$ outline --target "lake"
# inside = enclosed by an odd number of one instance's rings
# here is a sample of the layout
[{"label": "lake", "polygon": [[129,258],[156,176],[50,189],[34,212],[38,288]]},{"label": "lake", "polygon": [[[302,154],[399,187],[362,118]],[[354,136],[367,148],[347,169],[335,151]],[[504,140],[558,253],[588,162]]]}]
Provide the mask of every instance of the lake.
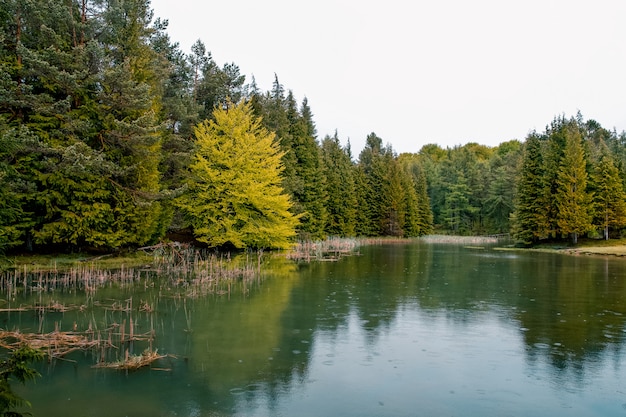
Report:
[{"label": "lake", "polygon": [[[626,260],[522,251],[417,242],[361,246],[359,255],[345,257],[336,262],[295,263],[282,258],[263,257],[260,277],[240,281],[219,290],[203,292],[167,277],[150,274],[123,284],[105,284],[96,290],[85,288],[13,292],[5,290],[4,306],[61,304],[67,308],[2,312],[3,328],[46,333],[55,329],[97,332],[102,339],[119,337],[120,332],[151,336],[100,352],[74,352],[60,359],[36,365],[43,377],[16,390],[31,402],[34,416],[190,416],[562,416],[626,416]],[[149,345],[166,357],[133,372],[91,367],[98,362],[139,353]]]}]

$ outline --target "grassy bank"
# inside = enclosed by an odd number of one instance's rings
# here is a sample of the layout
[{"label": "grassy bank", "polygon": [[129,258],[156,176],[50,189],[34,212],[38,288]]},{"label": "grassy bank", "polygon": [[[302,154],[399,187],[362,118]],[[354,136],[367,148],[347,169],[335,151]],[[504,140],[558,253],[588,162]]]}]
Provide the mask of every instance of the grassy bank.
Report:
[{"label": "grassy bank", "polygon": [[0,270],[15,269],[26,272],[57,271],[64,271],[79,267],[83,267],[87,265],[96,269],[116,269],[122,267],[128,268],[145,266],[153,263],[153,256],[142,251],[95,256],[82,254],[27,254],[8,256],[0,258]]},{"label": "grassy bank", "polygon": [[600,255],[621,256],[626,256],[626,239],[613,239],[609,240],[584,240],[574,247],[561,249],[565,252],[573,254]]},{"label": "grassy bank", "polygon": [[533,251],[550,252],[574,255],[587,255],[610,256],[615,256],[619,257],[626,256],[626,239],[596,240],[598,239],[584,239],[579,241],[577,245],[572,245],[565,242],[558,243],[554,242],[540,244],[527,248],[514,247],[510,246],[495,249],[499,250],[512,250]]}]

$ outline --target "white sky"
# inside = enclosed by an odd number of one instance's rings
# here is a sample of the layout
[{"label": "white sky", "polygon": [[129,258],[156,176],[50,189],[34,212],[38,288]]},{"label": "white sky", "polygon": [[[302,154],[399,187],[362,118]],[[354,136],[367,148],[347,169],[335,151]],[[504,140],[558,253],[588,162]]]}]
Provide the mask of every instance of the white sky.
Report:
[{"label": "white sky", "polygon": [[542,131],[557,115],[574,116],[579,110],[585,119],[594,119],[607,129],[626,130],[626,0],[620,0],[415,0],[317,0],[313,1],[277,0],[151,0],[155,16],[170,20],[168,32],[186,54],[197,39],[202,40],[218,65],[234,61],[250,83],[252,74],[261,90],[270,90],[275,74],[287,90],[291,90],[300,104],[305,95],[313,112],[319,140],[337,130],[343,144],[350,140],[354,157],[358,156],[369,133],[374,132],[398,152],[417,152],[425,144],[436,143],[443,147],[474,142],[494,146],[511,139],[524,140],[530,130]]}]

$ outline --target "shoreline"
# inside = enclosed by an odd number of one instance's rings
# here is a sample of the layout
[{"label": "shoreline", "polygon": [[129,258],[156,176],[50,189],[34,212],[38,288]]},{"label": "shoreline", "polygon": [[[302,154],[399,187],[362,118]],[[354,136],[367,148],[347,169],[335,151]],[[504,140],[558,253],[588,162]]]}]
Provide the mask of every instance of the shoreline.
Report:
[{"label": "shoreline", "polygon": [[626,245],[613,245],[611,246],[588,246],[565,248],[550,248],[546,247],[528,248],[502,247],[497,247],[493,250],[508,251],[529,251],[553,253],[558,253],[566,255],[575,256],[585,255],[588,256],[617,257],[617,258],[626,257]]}]

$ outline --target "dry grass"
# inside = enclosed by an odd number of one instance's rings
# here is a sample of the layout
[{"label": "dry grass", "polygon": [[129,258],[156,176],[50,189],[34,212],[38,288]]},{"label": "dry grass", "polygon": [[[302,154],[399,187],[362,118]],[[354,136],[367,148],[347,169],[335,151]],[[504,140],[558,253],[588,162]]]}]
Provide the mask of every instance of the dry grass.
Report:
[{"label": "dry grass", "polygon": [[125,352],[125,356],[124,360],[112,362],[101,362],[91,367],[94,368],[102,368],[122,370],[134,370],[151,365],[153,362],[166,357],[169,355],[162,355],[158,354],[157,350],[146,349],[141,355],[131,355],[127,349]]},{"label": "dry grass", "polygon": [[584,246],[575,248],[567,249],[563,249],[563,251],[572,254],[581,255],[579,254],[592,255],[598,255],[617,256],[619,257],[626,256],[626,245],[614,245],[612,246]]},{"label": "dry grass", "polygon": [[61,358],[72,352],[79,350],[87,350],[96,348],[102,343],[91,335],[85,333],[69,332],[63,332],[56,330],[50,333],[22,333],[19,331],[10,331],[0,330],[0,347],[10,350],[14,350],[24,345],[43,351],[50,358]]},{"label": "dry grass", "polygon": [[465,245],[482,244],[489,244],[498,243],[498,237],[494,236],[465,236],[443,235],[430,235],[421,237],[420,240],[429,243],[461,244]]},{"label": "dry grass", "polygon": [[361,241],[353,238],[331,238],[321,241],[305,241],[297,243],[295,247],[286,255],[289,260],[308,262],[315,261],[335,261],[345,256],[357,253],[356,249],[361,245]]}]

